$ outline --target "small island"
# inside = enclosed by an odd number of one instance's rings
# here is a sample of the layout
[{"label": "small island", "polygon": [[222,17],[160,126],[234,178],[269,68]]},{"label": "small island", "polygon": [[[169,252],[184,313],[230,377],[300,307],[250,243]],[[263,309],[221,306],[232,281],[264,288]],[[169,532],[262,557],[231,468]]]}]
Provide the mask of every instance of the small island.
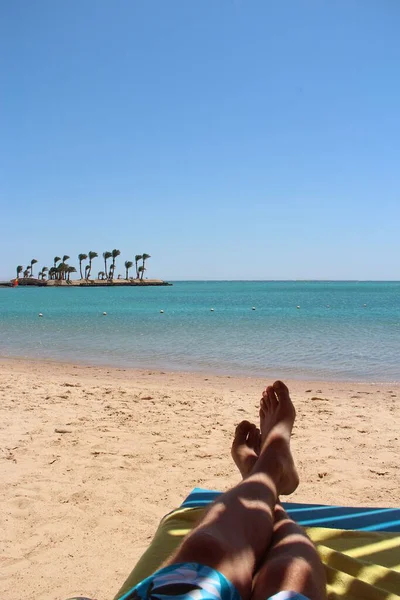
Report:
[{"label": "small island", "polygon": [[[76,268],[68,263],[70,256],[66,255],[53,257],[53,267],[42,266],[35,277],[34,266],[38,261],[33,258],[25,269],[23,265],[16,266],[16,278],[5,282],[0,282],[0,287],[34,286],[43,287],[64,286],[79,287],[120,286],[171,286],[171,283],[157,279],[144,279],[144,274],[147,269],[146,262],[151,256],[146,253],[135,255],[134,261],[124,261],[125,277],[120,274],[115,277],[116,262],[121,253],[118,249],[107,251],[102,253],[104,264],[104,270],[98,271],[97,277],[92,278],[93,261],[100,256],[92,250],[87,254],[82,253],[78,255],[80,278],[72,279],[73,274],[78,272]],[[135,277],[130,276],[129,272],[135,265]]]}]

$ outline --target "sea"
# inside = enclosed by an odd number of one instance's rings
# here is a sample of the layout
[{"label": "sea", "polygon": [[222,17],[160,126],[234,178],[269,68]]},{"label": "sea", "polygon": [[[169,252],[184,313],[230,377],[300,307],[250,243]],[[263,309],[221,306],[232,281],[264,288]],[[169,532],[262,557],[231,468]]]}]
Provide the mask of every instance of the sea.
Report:
[{"label": "sea", "polygon": [[175,281],[171,287],[51,287],[0,288],[0,356],[40,359],[96,365],[279,378],[384,382],[400,382],[400,282],[276,281]]}]

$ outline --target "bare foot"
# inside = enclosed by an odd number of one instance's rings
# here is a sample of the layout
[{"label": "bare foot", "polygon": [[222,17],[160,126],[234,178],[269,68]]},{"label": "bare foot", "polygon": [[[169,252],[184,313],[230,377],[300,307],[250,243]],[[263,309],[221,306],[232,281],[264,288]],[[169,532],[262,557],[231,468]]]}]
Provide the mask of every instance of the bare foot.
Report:
[{"label": "bare foot", "polygon": [[261,448],[260,455],[255,465],[254,470],[274,471],[274,477],[278,493],[286,495],[290,494],[297,488],[299,481],[290,448],[290,438],[296,414],[295,409],[290,398],[288,389],[282,381],[276,381],[272,386],[268,386],[263,393],[260,403],[260,414]]},{"label": "bare foot", "polygon": [[252,470],[256,462],[259,455],[261,444],[261,437],[260,430],[253,424],[245,420],[240,423],[236,428],[231,450],[231,455],[243,478],[246,478]]}]

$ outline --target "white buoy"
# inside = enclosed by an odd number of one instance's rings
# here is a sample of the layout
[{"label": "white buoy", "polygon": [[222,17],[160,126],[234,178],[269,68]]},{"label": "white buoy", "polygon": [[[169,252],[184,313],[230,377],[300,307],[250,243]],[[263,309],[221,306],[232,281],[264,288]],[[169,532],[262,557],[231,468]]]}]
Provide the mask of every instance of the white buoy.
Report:
[{"label": "white buoy", "polygon": [[214,310],[214,308],[211,308],[210,311],[213,312]]},{"label": "white buoy", "polygon": [[368,304],[363,304],[364,307],[368,306],[366,305]]},{"label": "white buoy", "polygon": [[160,310],[160,313],[163,314],[164,312],[164,310]]},{"label": "white buoy", "polygon": [[41,313],[38,314],[39,317],[43,317],[43,314]]},{"label": "white buoy", "polygon": [[253,306],[252,309],[254,311],[257,309]]},{"label": "white buoy", "polygon": [[300,306],[299,305],[295,308],[300,309]]},{"label": "white buoy", "polygon": [[107,314],[107,312],[103,312],[103,315],[106,316]]},{"label": "white buoy", "polygon": [[330,308],[330,305],[327,305],[327,308]]}]

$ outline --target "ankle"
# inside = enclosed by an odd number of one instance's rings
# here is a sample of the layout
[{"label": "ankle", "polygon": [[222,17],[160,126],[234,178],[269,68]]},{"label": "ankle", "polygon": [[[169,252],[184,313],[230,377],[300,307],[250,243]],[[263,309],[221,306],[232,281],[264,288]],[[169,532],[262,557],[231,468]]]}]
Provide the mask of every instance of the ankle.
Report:
[{"label": "ankle", "polygon": [[288,445],[282,438],[278,437],[267,442],[268,443],[262,450],[253,468],[252,472],[260,472],[264,473],[270,477],[277,483],[284,475],[288,454]]}]

